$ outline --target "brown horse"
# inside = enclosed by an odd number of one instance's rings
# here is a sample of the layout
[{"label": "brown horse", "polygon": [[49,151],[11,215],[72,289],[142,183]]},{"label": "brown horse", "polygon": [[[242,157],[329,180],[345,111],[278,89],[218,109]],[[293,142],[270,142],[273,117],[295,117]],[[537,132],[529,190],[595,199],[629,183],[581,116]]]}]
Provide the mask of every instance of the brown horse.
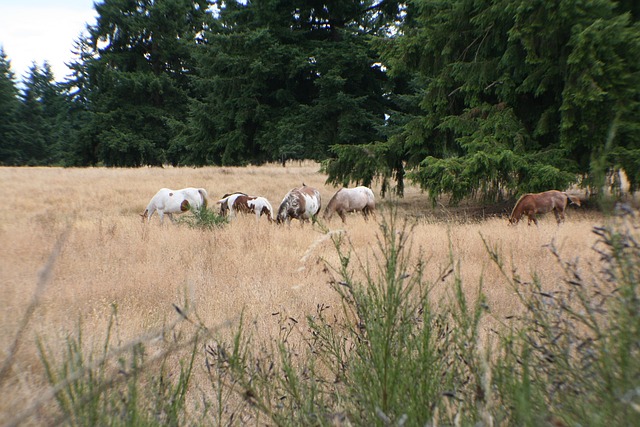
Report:
[{"label": "brown horse", "polygon": [[577,197],[568,195],[567,193],[555,190],[551,190],[540,193],[531,193],[521,196],[515,205],[509,218],[509,224],[517,224],[523,215],[528,216],[528,226],[533,221],[537,227],[538,223],[535,214],[544,214],[553,211],[559,225],[564,221],[564,212],[569,202],[580,206],[580,201]]}]

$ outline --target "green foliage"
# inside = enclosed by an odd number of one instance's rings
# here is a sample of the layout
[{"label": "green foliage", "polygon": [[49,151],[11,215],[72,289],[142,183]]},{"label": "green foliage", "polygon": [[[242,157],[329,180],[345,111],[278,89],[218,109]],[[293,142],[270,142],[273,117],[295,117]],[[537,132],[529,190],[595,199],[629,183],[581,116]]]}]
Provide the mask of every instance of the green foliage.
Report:
[{"label": "green foliage", "polygon": [[536,278],[530,282],[523,281],[515,270],[507,271],[500,254],[488,248],[492,257],[508,279],[525,310],[516,315],[517,323],[512,332],[503,335],[502,351],[495,369],[494,378],[504,404],[509,408],[508,417],[517,425],[539,425],[551,422],[568,425],[587,424],[596,426],[617,425],[635,425],[640,419],[640,391],[637,386],[640,373],[640,305],[638,282],[640,271],[640,254],[638,247],[637,219],[634,213],[621,211],[615,223],[609,226],[594,228],[594,233],[599,236],[595,249],[602,256],[599,264],[589,271],[599,272],[593,279],[586,279],[582,268],[574,261],[562,260],[554,245],[552,249],[564,271],[564,275],[554,284],[543,284]]},{"label": "green foliage", "polygon": [[107,166],[178,165],[242,165],[294,159],[320,160],[331,184],[342,185],[381,182],[383,196],[392,191],[402,196],[406,177],[428,192],[432,203],[446,196],[454,204],[468,197],[490,202],[501,201],[525,193],[580,184],[594,194],[610,184],[607,178],[623,169],[634,192],[640,184],[640,83],[640,29],[638,5],[631,1],[591,0],[577,7],[573,1],[522,0],[362,1],[273,0],[217,2],[206,0],[162,0],[135,2],[108,0],[96,3],[97,21],[76,41],[71,79],[56,84],[47,65],[32,68],[16,103],[16,86],[6,57],[2,53],[0,95],[3,119],[0,129],[0,163],[23,165]]},{"label": "green foliage", "polygon": [[[108,0],[95,6],[99,16],[96,25],[89,27],[89,37],[78,42],[82,63],[74,64],[74,80],[68,84],[76,87],[87,100],[85,107],[93,116],[89,127],[85,127],[90,138],[90,150],[96,153],[100,161],[108,166],[131,166],[171,164],[181,164],[181,153],[175,146],[180,137],[181,128],[175,124],[186,121],[189,102],[192,96],[190,89],[190,76],[195,73],[195,61],[192,56],[202,32],[212,18],[207,11],[208,2],[204,0],[188,1],[160,0],[139,3]],[[88,149],[80,147],[82,153]]]},{"label": "green foliage", "polygon": [[[308,330],[297,328],[297,319],[281,318],[281,335],[273,346],[255,348],[253,339],[240,329],[237,334],[234,347],[217,345],[217,350],[209,353],[226,378],[234,380],[227,385],[249,400],[251,407],[243,409],[257,420],[264,418],[278,425],[331,425],[335,423],[352,423],[356,425],[423,425],[438,420],[454,423],[454,414],[458,413],[457,423],[471,424],[482,417],[477,408],[482,407],[485,382],[484,353],[479,347],[479,323],[484,311],[482,299],[471,305],[466,301],[457,270],[447,268],[435,282],[440,282],[454,272],[452,303],[430,300],[430,284],[423,279],[424,264],[413,265],[409,259],[411,226],[397,224],[393,218],[382,221],[376,266],[364,265],[341,232],[330,233],[340,257],[336,266],[330,266],[332,287],[342,298],[342,314],[336,315],[330,307],[319,305],[315,314],[307,318]],[[302,346],[289,339],[298,330],[302,335]]]},{"label": "green foliage", "polygon": [[[631,151],[637,150],[638,70],[640,50],[637,25],[624,10],[614,10],[615,3],[607,0],[589,2],[579,9],[570,1],[550,3],[542,1],[497,1],[481,3],[470,1],[409,1],[402,36],[381,45],[383,61],[390,66],[390,74],[412,74],[417,85],[422,85],[421,112],[401,131],[407,144],[407,159],[415,152],[424,159],[410,175],[434,200],[441,195],[450,194],[452,202],[479,195],[488,200],[497,200],[527,191],[563,188],[595,173],[593,159],[603,159],[600,166],[607,170],[621,168],[604,148],[614,118],[618,117],[625,134],[614,137],[611,147],[624,147]],[[595,189],[601,185],[588,178],[583,184]],[[637,169],[631,164],[630,173],[636,183]]]},{"label": "green foliage", "polygon": [[6,56],[2,52],[0,64],[1,77],[0,92],[3,114],[0,127],[0,165],[53,165],[60,164],[64,157],[62,147],[67,127],[67,105],[61,88],[56,84],[49,64],[45,62],[41,68],[33,63],[20,91],[15,85]]},{"label": "green foliage", "polygon": [[192,228],[197,228],[205,230],[211,230],[223,226],[228,222],[227,218],[214,211],[214,210],[204,206],[197,210],[191,210],[187,213],[179,217],[176,221],[179,224],[185,224]]},{"label": "green foliage", "polygon": [[395,194],[402,196],[404,188],[404,166],[400,155],[394,156],[390,153],[399,146],[392,143],[373,143],[371,144],[345,145],[333,145],[330,150],[335,154],[335,158],[326,159],[321,170],[328,175],[327,181],[336,185],[341,185],[346,187],[351,183],[358,185],[371,186],[375,178],[382,180],[381,188],[383,197],[391,188],[390,180],[396,178]]},{"label": "green foliage", "polygon": [[379,139],[386,103],[383,94],[386,78],[379,67],[377,55],[370,45],[369,36],[381,28],[381,23],[374,24],[372,16],[379,7],[371,2],[349,1],[330,1],[317,6],[311,2],[292,2],[261,1],[245,3],[230,2],[223,5],[216,23],[207,34],[208,45],[198,51],[200,76],[194,83],[201,96],[192,104],[190,122],[182,143],[191,151],[193,158],[208,163],[237,165],[307,158],[322,160],[329,155],[329,147],[336,144],[350,145]]},{"label": "green foliage", "polygon": [[25,161],[20,146],[21,136],[24,131],[24,124],[21,124],[18,115],[20,107],[20,103],[14,75],[11,69],[11,64],[3,50],[0,46],[0,165],[16,165],[21,164]]},{"label": "green foliage", "polygon": [[[40,357],[60,412],[54,424],[77,425],[130,426],[149,425],[180,425],[185,423],[187,390],[192,377],[199,336],[197,332],[183,343],[181,333],[175,330],[175,324],[147,337],[142,337],[124,345],[116,345],[113,341],[113,330],[117,322],[117,312],[114,307],[103,345],[99,349],[89,348],[83,339],[82,326],[78,326],[78,334],[67,337],[65,350],[57,361],[54,352],[41,338],[37,341]],[[169,344],[161,351],[150,356],[145,347],[150,341],[163,336],[168,330],[174,330],[174,342]],[[172,356],[183,348],[189,349],[189,356],[179,362],[177,370]]]}]

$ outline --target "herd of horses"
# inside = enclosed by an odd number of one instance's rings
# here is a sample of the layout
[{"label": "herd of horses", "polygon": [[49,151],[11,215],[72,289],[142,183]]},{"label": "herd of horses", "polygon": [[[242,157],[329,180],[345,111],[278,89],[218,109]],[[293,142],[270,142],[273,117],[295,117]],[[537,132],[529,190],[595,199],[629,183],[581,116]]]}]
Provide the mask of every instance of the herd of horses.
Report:
[{"label": "herd of horses", "polygon": [[[226,194],[215,203],[220,205],[220,215],[233,219],[239,214],[255,214],[257,221],[264,215],[269,222],[284,223],[290,223],[292,219],[297,219],[303,223],[315,219],[321,210],[322,205],[320,192],[316,189],[303,183],[301,187],[291,189],[284,197],[276,214],[267,198],[260,196],[253,196],[240,192]],[[149,220],[156,211],[162,224],[166,215],[173,221],[173,214],[179,214],[192,209],[197,210],[207,206],[207,193],[205,189],[191,187],[178,190],[164,188],[158,191],[152,198],[142,214],[143,221]],[[371,215],[375,215],[375,199],[372,190],[367,187],[362,186],[354,188],[343,188],[337,191],[330,200],[323,213],[323,218],[329,221],[336,212],[345,223],[347,213],[361,211],[366,219]]]},{"label": "herd of horses", "polygon": [[[293,218],[303,223],[315,219],[321,210],[321,196],[318,190],[303,183],[301,187],[292,188],[284,197],[276,214],[267,198],[260,196],[253,196],[240,192],[228,193],[215,203],[220,205],[220,215],[233,219],[239,214],[254,214],[257,221],[264,215],[269,222],[289,224]],[[565,211],[569,203],[580,206],[580,199],[558,190],[550,190],[545,192],[524,194],[517,201],[509,217],[509,224],[516,225],[524,215],[528,217],[528,226],[533,222],[538,225],[537,215],[553,212],[559,225],[565,218]],[[173,215],[206,207],[208,195],[206,189],[190,187],[178,190],[163,188],[155,194],[142,214],[143,221],[148,221],[156,211],[162,224],[166,215],[174,222]],[[370,216],[375,216],[375,198],[372,190],[364,185],[353,188],[341,188],[332,196],[323,213],[323,219],[330,220],[335,213],[341,218],[342,222],[346,222],[346,214],[350,212],[361,212],[366,220]]]}]

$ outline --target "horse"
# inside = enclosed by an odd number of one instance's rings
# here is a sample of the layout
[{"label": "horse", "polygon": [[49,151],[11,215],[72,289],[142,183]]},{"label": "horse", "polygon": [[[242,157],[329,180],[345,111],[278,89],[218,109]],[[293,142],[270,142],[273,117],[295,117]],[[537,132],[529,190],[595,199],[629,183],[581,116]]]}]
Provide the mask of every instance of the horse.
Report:
[{"label": "horse", "polygon": [[178,190],[173,190],[166,188],[162,188],[153,196],[144,212],[141,215],[143,221],[150,220],[153,214],[157,211],[162,225],[165,213],[169,217],[172,222],[174,221],[173,214],[179,214],[192,209],[197,210],[207,206],[207,191],[202,188],[186,188]]},{"label": "horse", "polygon": [[222,196],[222,198],[215,204],[220,204],[220,216],[226,217],[229,213],[230,206],[232,206],[236,198],[240,196],[247,196],[247,193],[237,192],[232,193],[228,193]]},{"label": "horse", "polygon": [[567,193],[556,190],[551,190],[540,193],[531,193],[525,194],[519,198],[514,207],[509,218],[509,224],[517,224],[523,215],[528,216],[528,226],[533,221],[537,227],[538,221],[535,214],[544,214],[553,211],[555,215],[558,224],[562,223],[565,219],[564,214],[566,208],[569,202],[580,207],[580,199],[574,196],[568,195]]},{"label": "horse", "polygon": [[311,219],[315,221],[315,217],[321,208],[321,196],[319,191],[313,187],[307,186],[303,183],[301,187],[295,188],[289,191],[283,199],[279,207],[276,222],[280,224],[285,222],[290,223],[291,219],[298,219],[302,224]]},{"label": "horse", "polygon": [[373,191],[370,188],[363,186],[352,188],[343,188],[337,191],[330,200],[323,214],[323,219],[330,220],[334,213],[338,213],[343,223],[347,222],[345,213],[352,212],[361,211],[366,221],[370,214],[375,216],[375,200]]},{"label": "horse", "polygon": [[221,205],[221,215],[225,216],[228,214],[230,218],[235,218],[237,212],[246,213],[252,213],[256,215],[256,220],[257,222],[262,215],[266,215],[269,222],[273,222],[273,208],[266,198],[259,196],[250,196],[244,193],[238,193],[227,194],[216,203]]}]

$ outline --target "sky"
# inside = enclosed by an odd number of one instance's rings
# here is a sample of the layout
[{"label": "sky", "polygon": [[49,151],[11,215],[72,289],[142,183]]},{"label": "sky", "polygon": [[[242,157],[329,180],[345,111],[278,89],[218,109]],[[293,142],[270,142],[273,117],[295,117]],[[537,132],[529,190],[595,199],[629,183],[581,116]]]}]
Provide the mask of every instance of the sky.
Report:
[{"label": "sky", "polygon": [[0,45],[11,64],[11,68],[17,80],[21,81],[34,61],[40,67],[45,60],[50,63],[56,81],[62,81],[70,73],[65,64],[75,58],[72,52],[74,42],[86,28],[87,24],[95,25],[96,13],[93,5],[95,0],[0,0]]}]

